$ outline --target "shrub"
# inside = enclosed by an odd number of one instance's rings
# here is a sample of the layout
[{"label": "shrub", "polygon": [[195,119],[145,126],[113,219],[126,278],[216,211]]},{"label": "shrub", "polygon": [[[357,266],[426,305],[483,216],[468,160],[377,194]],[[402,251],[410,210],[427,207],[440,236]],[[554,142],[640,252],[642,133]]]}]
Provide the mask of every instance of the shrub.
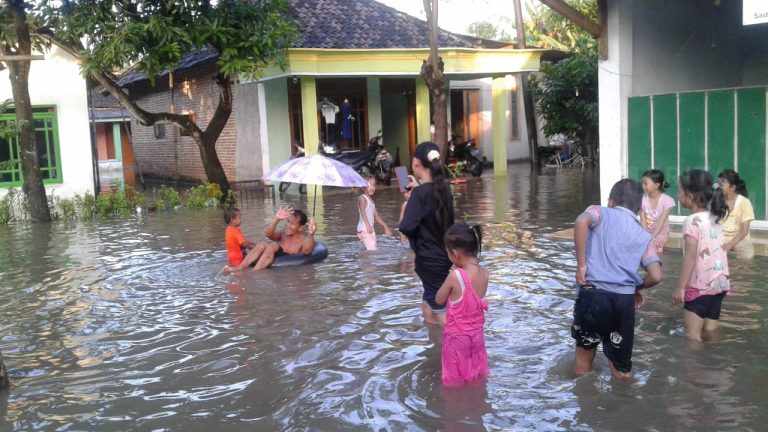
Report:
[{"label": "shrub", "polygon": [[56,199],[55,211],[56,217],[65,220],[72,220],[76,218],[77,214],[76,207],[74,199]]},{"label": "shrub", "polygon": [[204,183],[200,185],[192,188],[186,193],[186,207],[198,209],[204,208],[217,207],[221,201],[223,194],[218,184],[212,183]]},{"label": "shrub", "polygon": [[162,210],[173,209],[181,204],[181,197],[179,193],[174,189],[170,187],[163,185],[157,192],[155,202],[156,207]]},{"label": "shrub", "polygon": [[97,212],[96,205],[96,199],[91,193],[86,193],[84,196],[76,195],[73,200],[77,213],[81,219],[93,219]]}]

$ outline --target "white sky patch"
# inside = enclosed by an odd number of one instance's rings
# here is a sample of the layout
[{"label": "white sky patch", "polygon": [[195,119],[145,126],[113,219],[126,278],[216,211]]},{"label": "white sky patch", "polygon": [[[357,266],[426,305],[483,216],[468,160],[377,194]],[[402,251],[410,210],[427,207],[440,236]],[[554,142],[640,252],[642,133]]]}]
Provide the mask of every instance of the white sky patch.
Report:
[{"label": "white sky patch", "polygon": [[[500,29],[514,36],[514,8],[512,0],[440,0],[438,8],[438,16],[439,26],[444,29],[456,33],[467,34],[467,27],[474,22],[486,21],[495,24]],[[413,16],[425,19],[422,0],[376,0],[382,3]],[[526,14],[526,5],[530,4],[538,6],[540,2],[533,0],[522,0],[523,13]]]}]

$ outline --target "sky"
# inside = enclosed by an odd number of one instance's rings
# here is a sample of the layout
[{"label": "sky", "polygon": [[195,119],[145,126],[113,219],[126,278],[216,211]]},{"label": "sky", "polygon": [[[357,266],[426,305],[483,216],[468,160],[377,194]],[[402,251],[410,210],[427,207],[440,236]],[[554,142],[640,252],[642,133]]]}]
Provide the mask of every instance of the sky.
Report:
[{"label": "sky", "polygon": [[[440,0],[438,8],[438,19],[440,27],[451,32],[466,34],[468,26],[474,22],[486,21],[494,24],[514,36],[514,8],[512,0]],[[423,0],[376,0],[382,3],[414,16],[424,19]],[[527,3],[538,5],[538,1],[522,0],[524,15]]]}]

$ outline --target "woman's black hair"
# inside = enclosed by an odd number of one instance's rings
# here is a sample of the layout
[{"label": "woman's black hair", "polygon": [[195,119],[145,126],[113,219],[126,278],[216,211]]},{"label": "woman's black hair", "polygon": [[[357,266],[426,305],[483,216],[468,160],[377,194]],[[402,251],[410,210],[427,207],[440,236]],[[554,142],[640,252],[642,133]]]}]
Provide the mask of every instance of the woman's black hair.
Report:
[{"label": "woman's black hair", "polygon": [[426,169],[427,167],[430,171],[433,188],[433,197],[435,205],[435,213],[440,231],[438,238],[442,238],[450,226],[452,226],[454,221],[453,200],[449,184],[447,180],[445,167],[440,156],[429,159],[434,150],[439,156],[439,147],[435,144],[431,142],[423,142],[417,146],[414,155]]},{"label": "woman's black hair", "polygon": [[743,180],[735,170],[731,169],[724,169],[718,176],[719,179],[726,180],[727,182],[735,187],[737,193],[745,197],[748,197],[748,193],[745,181]]},{"label": "woman's black hair", "polygon": [[670,186],[668,182],[666,182],[664,174],[661,170],[655,169],[646,170],[642,175],[643,178],[649,178],[650,180],[658,185],[660,191],[663,192]]},{"label": "woman's black hair", "polygon": [[680,186],[683,192],[689,194],[691,198],[697,206],[708,209],[712,215],[716,217],[717,224],[728,215],[728,209],[723,191],[718,184],[713,182],[713,178],[709,172],[697,169],[693,169],[685,172],[680,177]]},{"label": "woman's black hair", "polygon": [[240,211],[238,208],[232,207],[230,207],[225,209],[224,214],[224,219],[226,224],[229,225],[231,221]]},{"label": "woman's black hair", "polygon": [[482,250],[482,229],[480,225],[469,225],[465,223],[456,223],[449,228],[445,235],[444,242],[446,249],[453,250],[460,250],[469,255],[474,257],[478,257]]}]

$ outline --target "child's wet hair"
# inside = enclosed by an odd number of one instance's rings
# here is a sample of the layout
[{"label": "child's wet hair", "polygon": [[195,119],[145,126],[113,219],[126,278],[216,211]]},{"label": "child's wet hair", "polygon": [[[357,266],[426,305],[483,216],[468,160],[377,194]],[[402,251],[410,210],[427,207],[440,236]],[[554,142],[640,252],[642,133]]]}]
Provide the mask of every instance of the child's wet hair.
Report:
[{"label": "child's wet hair", "polygon": [[300,226],[302,226],[306,225],[308,221],[308,217],[307,216],[302,210],[298,209],[293,209],[291,213],[294,216],[298,218]]},{"label": "child's wet hair", "polygon": [[639,182],[631,179],[623,179],[615,183],[610,192],[609,199],[616,206],[624,207],[636,214],[639,212],[642,204],[643,190]]},{"label": "child's wet hair", "polygon": [[224,210],[224,219],[226,224],[229,225],[234,218],[240,213],[240,208],[230,207]]},{"label": "child's wet hair", "polygon": [[478,257],[482,250],[482,229],[480,225],[469,225],[465,223],[456,223],[449,228],[446,233],[444,239],[444,243],[447,250],[459,250],[471,256]]},{"label": "child's wet hair", "polygon": [[693,169],[685,172],[680,176],[679,180],[681,192],[686,193],[697,206],[704,209],[708,209],[710,213],[716,217],[717,224],[728,215],[728,209],[724,194],[718,183],[713,183],[713,178],[709,172],[697,169]]},{"label": "child's wet hair", "polygon": [[666,182],[664,174],[661,170],[655,169],[651,169],[646,171],[642,174],[642,178],[646,178],[650,179],[653,183],[657,184],[660,191],[663,192],[670,186],[668,182]]},{"label": "child's wet hair", "polygon": [[745,182],[734,169],[726,169],[719,173],[718,178],[726,181],[735,187],[736,193],[745,197],[748,197],[747,187]]}]

